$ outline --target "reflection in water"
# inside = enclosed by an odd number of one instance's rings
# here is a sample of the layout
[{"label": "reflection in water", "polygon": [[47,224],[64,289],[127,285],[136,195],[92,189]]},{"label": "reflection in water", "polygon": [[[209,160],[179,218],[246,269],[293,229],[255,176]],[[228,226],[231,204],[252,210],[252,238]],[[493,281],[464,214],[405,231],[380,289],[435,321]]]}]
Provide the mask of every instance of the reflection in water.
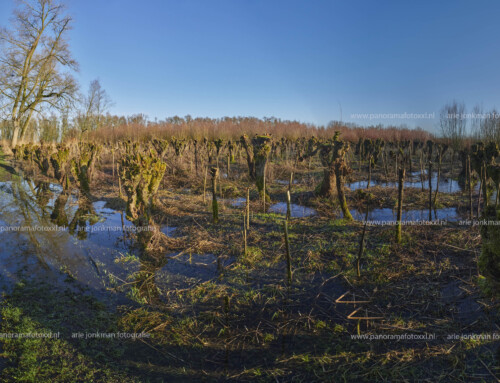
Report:
[{"label": "reflection in water", "polygon": [[88,234],[88,227],[96,224],[99,220],[99,216],[95,212],[93,205],[89,199],[82,195],[78,202],[78,208],[75,213],[72,220],[69,225],[69,233],[72,235],[76,235],[79,240],[83,240],[87,238]]},{"label": "reflection in water", "polygon": [[[439,191],[445,193],[454,193],[464,191],[458,181],[441,176],[439,182]],[[405,181],[404,186],[406,188],[418,188],[422,189],[422,183],[420,177],[420,172],[413,172],[413,173],[408,180]],[[397,188],[399,183],[392,181],[385,181],[372,179],[370,185],[371,186],[380,186],[382,187]],[[354,191],[358,189],[367,189],[367,180],[351,182],[347,185],[350,190]],[[431,181],[433,191],[436,190],[437,182],[437,172],[434,172]],[[423,188],[428,190],[429,186],[427,176],[425,174],[425,180],[423,183]]]},{"label": "reflection in water", "polygon": [[[317,215],[317,213],[315,209],[310,208],[296,204],[291,204],[291,216],[295,218],[302,218],[309,217]],[[269,207],[268,212],[273,213],[282,214],[286,214],[287,208],[287,204],[284,202],[280,202],[274,204]],[[234,207],[241,207],[245,206],[246,202],[246,198],[239,197],[234,199],[230,200],[230,205]]]},{"label": "reflection in water", "polygon": [[[297,218],[311,217],[317,214],[316,210],[303,206],[295,204],[291,204],[291,216]],[[284,201],[273,205],[269,208],[269,212],[274,213],[282,214],[286,214],[287,209],[287,205]]]},{"label": "reflection in water", "polygon": [[102,289],[112,285],[114,280],[126,280],[127,276],[137,270],[137,266],[131,266],[118,261],[124,257],[132,256],[135,251],[128,240],[130,232],[123,228],[133,226],[119,212],[103,208],[99,203],[92,204],[87,200],[79,200],[77,205],[72,193],[63,193],[61,188],[51,184],[35,184],[30,180],[24,180],[18,176],[13,176],[11,180],[0,183],[1,194],[0,203],[0,274],[1,286],[11,286],[21,276],[31,278],[41,278],[52,277],[56,280],[62,280],[66,277],[59,272],[63,270],[77,280],[96,289]]},{"label": "reflection in water", "polygon": [[37,203],[40,207],[42,211],[42,215],[45,217],[47,213],[47,206],[53,196],[53,192],[50,188],[50,184],[46,182],[40,181],[33,187],[31,180],[27,180],[28,185],[30,186],[31,190],[35,197]]},{"label": "reflection in water", "polygon": [[[290,180],[275,180],[276,183],[283,185],[289,185]],[[292,183],[293,184],[298,184],[298,182],[295,178]]]},{"label": "reflection in water", "polygon": [[[167,260],[164,255],[156,258],[150,257],[140,247],[135,245],[136,232],[134,224],[126,218],[124,212],[106,208],[104,201],[92,202],[88,199],[76,197],[71,191],[64,191],[60,185],[34,181],[14,175],[0,183],[0,291],[11,286],[21,278],[36,279],[51,279],[54,284],[64,283],[68,276],[89,287],[98,295],[103,295],[110,290],[125,292],[137,300],[145,297],[149,300],[158,295],[158,289],[155,283],[155,273],[166,265]],[[176,233],[177,227],[159,227],[161,235],[171,236]],[[18,230],[22,227],[28,230]]]},{"label": "reflection in water", "polygon": [[[377,208],[368,212],[368,221],[388,221],[395,222],[397,218],[396,210],[388,208]],[[441,220],[453,222],[458,221],[460,218],[456,208],[444,208],[442,209],[437,209],[433,211],[433,220]],[[429,217],[429,209],[414,209],[412,210],[403,210],[402,221],[428,221]],[[354,209],[352,209],[351,213],[354,219],[359,220],[365,220],[365,212]]]},{"label": "reflection in water", "polygon": [[68,192],[63,191],[56,199],[55,201],[53,210],[50,216],[51,221],[58,226],[68,226],[68,218],[66,212],[66,206],[69,196]]},{"label": "reflection in water", "polygon": [[245,206],[246,202],[246,198],[240,197],[233,199],[229,202],[231,206],[236,207],[240,207]]}]

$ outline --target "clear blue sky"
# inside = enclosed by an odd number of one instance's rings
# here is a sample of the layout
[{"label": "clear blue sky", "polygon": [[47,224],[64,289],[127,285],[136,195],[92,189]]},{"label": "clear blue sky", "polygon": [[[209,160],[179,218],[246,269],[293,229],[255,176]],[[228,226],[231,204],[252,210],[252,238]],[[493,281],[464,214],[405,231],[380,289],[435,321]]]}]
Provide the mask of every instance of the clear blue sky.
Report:
[{"label": "clear blue sky", "polygon": [[[156,0],[67,0],[68,11],[74,17],[74,28],[71,33],[72,50],[80,65],[79,80],[85,90],[92,79],[98,78],[115,103],[111,113],[122,114],[145,113],[151,119],[177,115],[220,117],[238,115],[262,117],[271,116],[320,124],[340,119],[340,107],[343,120],[361,123],[406,123],[410,126],[420,125],[431,130],[436,127],[439,108],[453,99],[465,102],[469,111],[478,102],[486,108],[500,105],[500,33],[498,29],[500,1],[360,1],[188,0],[178,1]],[[364,113],[436,113],[436,119],[422,120],[352,119],[351,114]],[[6,25],[14,0],[0,0],[0,24]]]}]

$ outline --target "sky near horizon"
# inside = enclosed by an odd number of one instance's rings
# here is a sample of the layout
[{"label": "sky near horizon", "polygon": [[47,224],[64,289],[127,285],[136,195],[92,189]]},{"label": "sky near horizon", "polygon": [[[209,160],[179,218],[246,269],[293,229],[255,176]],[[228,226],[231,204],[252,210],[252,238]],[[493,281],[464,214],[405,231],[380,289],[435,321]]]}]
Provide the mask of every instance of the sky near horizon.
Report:
[{"label": "sky near horizon", "polygon": [[[500,43],[497,17],[500,13],[500,1],[382,1],[209,0],[164,1],[160,0],[66,0],[67,10],[74,20],[70,41],[73,54],[81,67],[76,76],[85,92],[91,80],[98,78],[115,104],[109,112],[121,115],[144,113],[152,120],[175,116],[212,117],[235,116],[275,117],[323,125],[334,119],[368,125],[379,123],[398,125],[419,126],[435,132],[438,125],[439,111],[443,105],[454,100],[465,103],[469,112],[477,103],[487,110],[500,105]],[[0,26],[7,26],[15,0],[0,0]],[[428,114],[431,118],[412,118],[411,114]]]}]

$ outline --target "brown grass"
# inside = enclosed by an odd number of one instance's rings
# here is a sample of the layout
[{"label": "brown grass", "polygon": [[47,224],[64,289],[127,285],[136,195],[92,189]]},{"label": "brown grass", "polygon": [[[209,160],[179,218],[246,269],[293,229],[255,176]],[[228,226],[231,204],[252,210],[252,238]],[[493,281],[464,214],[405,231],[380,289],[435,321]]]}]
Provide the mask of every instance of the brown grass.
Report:
[{"label": "brown grass", "polygon": [[4,140],[0,140],[0,150],[4,153],[11,156],[12,152],[10,148],[10,141],[3,139]]}]

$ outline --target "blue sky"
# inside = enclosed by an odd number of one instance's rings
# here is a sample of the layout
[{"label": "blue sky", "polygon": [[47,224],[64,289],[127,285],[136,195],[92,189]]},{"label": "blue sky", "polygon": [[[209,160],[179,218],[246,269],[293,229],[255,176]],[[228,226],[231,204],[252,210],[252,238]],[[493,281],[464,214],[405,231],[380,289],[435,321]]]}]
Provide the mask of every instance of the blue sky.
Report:
[{"label": "blue sky", "polygon": [[[68,10],[74,19],[71,41],[72,51],[81,65],[77,77],[85,90],[92,79],[98,78],[115,103],[111,113],[122,114],[145,113],[151,119],[177,115],[220,117],[237,115],[263,117],[270,116],[324,125],[333,120],[342,120],[364,124],[386,123],[416,125],[432,130],[437,126],[439,108],[454,99],[465,102],[469,111],[477,103],[487,109],[500,104],[500,57],[498,23],[500,1],[361,1],[187,0],[179,1],[157,0],[66,0]],[[436,119],[353,119],[354,114],[399,114],[404,113],[435,113]],[[14,0],[0,0],[0,25],[6,25],[14,4]]]}]

